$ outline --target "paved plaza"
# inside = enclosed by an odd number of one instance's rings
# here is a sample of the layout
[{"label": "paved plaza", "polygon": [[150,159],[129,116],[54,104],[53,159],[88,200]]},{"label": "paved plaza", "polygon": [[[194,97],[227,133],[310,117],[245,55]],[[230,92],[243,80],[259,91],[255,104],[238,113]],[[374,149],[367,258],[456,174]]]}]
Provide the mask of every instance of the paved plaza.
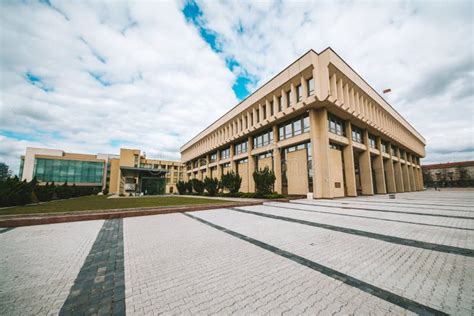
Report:
[{"label": "paved plaza", "polygon": [[268,202],[263,205],[174,214],[79,222],[0,229],[0,315],[9,315],[152,314],[216,314],[220,315],[305,314],[311,315],[350,314],[368,315],[401,314],[444,314],[473,315],[474,308],[474,191],[454,191],[442,190],[397,194],[394,200],[385,195],[327,200],[296,200],[289,203]]}]

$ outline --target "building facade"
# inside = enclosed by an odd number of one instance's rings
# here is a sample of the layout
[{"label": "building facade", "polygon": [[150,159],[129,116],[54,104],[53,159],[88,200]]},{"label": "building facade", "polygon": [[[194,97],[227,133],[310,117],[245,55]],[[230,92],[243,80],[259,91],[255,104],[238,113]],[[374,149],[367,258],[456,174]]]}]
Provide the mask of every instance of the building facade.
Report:
[{"label": "building facade", "polygon": [[470,187],[474,186],[474,161],[461,161],[463,162],[442,163],[436,164],[422,165],[423,176],[425,185],[433,187]]},{"label": "building facade", "polygon": [[68,153],[61,150],[28,147],[24,156],[21,157],[20,170],[20,180],[31,181],[35,176],[39,184],[51,183],[62,184],[66,182],[71,185],[97,187],[117,195],[154,194],[176,193],[176,182],[184,177],[184,166],[178,161],[154,159],[148,158],[138,150],[132,149],[120,149],[120,155],[101,154],[93,155],[86,154]]},{"label": "building facade", "polygon": [[315,198],[328,198],[413,191],[423,189],[423,181],[419,160],[425,156],[425,139],[394,109],[331,49],[329,48],[318,54],[312,50],[305,54],[212,124],[181,147],[182,162],[186,165],[186,178],[220,177],[228,171],[236,171],[242,178],[241,192],[254,192],[253,171],[267,167],[273,170],[276,176],[275,191],[279,193],[300,195],[312,192]]}]

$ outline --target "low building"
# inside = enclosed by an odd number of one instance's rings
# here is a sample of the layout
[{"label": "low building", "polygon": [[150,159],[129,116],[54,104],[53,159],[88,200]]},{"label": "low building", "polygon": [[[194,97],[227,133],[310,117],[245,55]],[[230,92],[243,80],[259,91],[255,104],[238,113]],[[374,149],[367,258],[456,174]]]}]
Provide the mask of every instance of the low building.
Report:
[{"label": "low building", "polygon": [[427,187],[463,187],[474,186],[474,161],[463,161],[461,162],[443,163],[424,165],[422,166],[424,181]]},{"label": "low building", "polygon": [[20,170],[20,179],[30,181],[35,177],[40,185],[48,183],[62,184],[66,182],[72,185],[97,187],[107,191],[111,194],[123,194],[127,195],[136,194],[160,194],[176,192],[176,182],[183,179],[184,166],[178,161],[154,159],[148,158],[138,150],[132,149],[120,149],[120,155],[102,154],[92,155],[88,154],[68,153],[61,150],[28,147],[24,156],[21,157]]},{"label": "low building", "polygon": [[425,155],[425,138],[344,61],[330,47],[319,54],[311,50],[305,54],[181,147],[182,162],[186,164],[186,177],[202,179],[207,176],[220,178],[227,171],[236,171],[242,178],[241,192],[255,192],[255,186],[252,175],[255,170],[268,167],[274,171],[276,178],[275,191],[284,194],[305,194],[312,191],[315,198],[326,198],[414,191],[423,189],[423,183],[420,161]]}]

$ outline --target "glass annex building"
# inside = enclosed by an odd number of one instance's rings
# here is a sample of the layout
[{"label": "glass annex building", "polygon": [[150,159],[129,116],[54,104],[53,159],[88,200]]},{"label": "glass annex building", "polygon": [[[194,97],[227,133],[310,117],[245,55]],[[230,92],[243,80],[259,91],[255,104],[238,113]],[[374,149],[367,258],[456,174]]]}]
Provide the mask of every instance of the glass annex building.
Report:
[{"label": "glass annex building", "polygon": [[93,185],[101,186],[103,179],[105,162],[86,161],[74,160],[62,160],[54,159],[38,158],[35,161],[33,176],[36,177],[39,182],[86,183]]}]

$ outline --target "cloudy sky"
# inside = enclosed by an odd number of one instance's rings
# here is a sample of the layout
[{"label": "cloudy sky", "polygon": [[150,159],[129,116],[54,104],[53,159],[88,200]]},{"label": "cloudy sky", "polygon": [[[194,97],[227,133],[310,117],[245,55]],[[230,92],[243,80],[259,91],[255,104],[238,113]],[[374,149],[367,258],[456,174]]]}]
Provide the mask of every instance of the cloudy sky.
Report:
[{"label": "cloudy sky", "polygon": [[1,1],[0,9],[0,158],[18,172],[19,158],[27,146],[46,147],[86,153],[117,153],[120,147],[138,148],[157,158],[179,158],[179,147],[201,130],[297,58],[312,48],[318,52],[330,46],[379,92],[388,87],[393,91],[385,97],[427,140],[427,156],[424,163],[474,159],[474,10],[472,1],[251,1],[105,1],[44,1]]}]

